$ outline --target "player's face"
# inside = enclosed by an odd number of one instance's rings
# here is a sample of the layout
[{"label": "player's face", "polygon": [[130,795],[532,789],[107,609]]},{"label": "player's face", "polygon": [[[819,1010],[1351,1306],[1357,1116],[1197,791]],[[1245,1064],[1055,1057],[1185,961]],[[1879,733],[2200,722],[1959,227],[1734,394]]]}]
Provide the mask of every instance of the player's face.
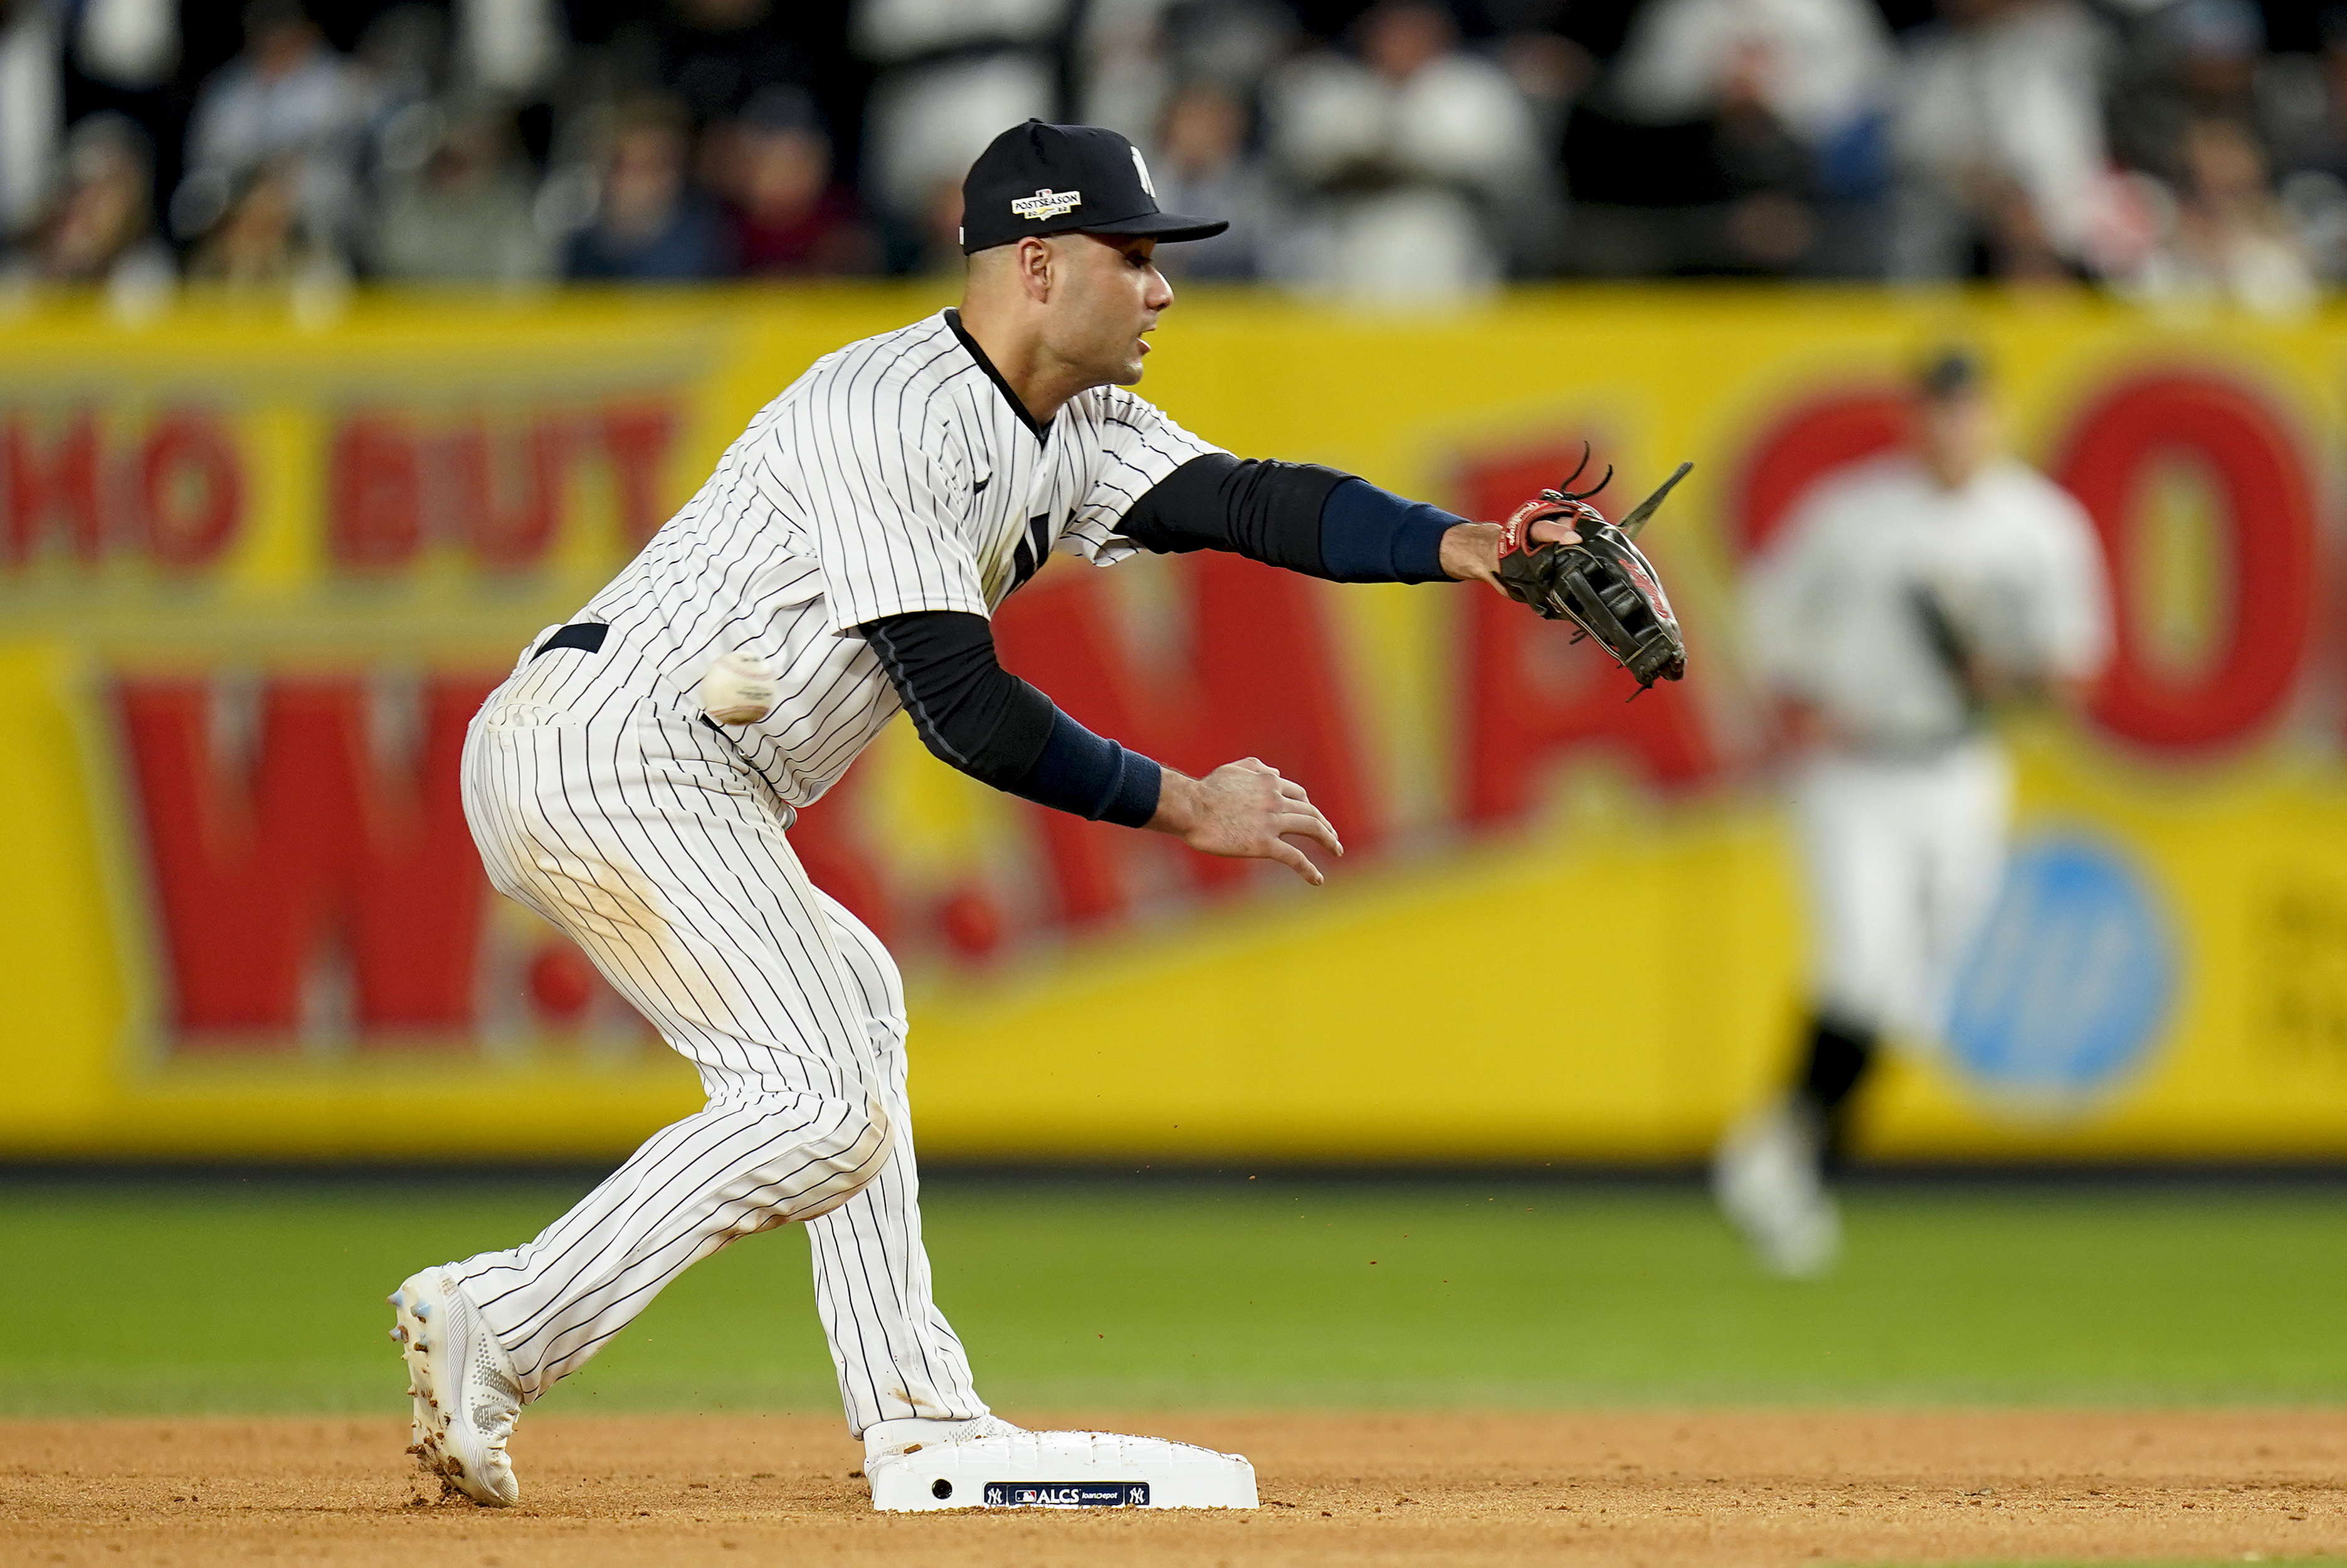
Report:
[{"label": "player's face", "polygon": [[1054,356],[1097,377],[1096,384],[1132,385],[1142,378],[1143,359],[1149,350],[1143,338],[1173,300],[1173,290],[1153,262],[1155,240],[1143,237],[1100,236],[1078,233],[1054,241],[1055,279],[1045,330]]},{"label": "player's face", "polygon": [[1989,399],[1976,392],[1968,391],[1950,395],[1921,399],[1917,411],[1917,432],[1923,458],[1936,478],[1950,488],[1964,486],[1994,454],[1995,423]]}]

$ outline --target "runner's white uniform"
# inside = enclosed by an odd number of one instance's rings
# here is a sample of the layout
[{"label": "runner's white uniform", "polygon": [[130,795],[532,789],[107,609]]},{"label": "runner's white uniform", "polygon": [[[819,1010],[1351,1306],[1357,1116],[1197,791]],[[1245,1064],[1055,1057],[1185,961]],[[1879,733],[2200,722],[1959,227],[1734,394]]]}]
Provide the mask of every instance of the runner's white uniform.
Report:
[{"label": "runner's white uniform", "polygon": [[[829,354],[758,415],[699,492],[576,619],[610,627],[601,650],[528,651],[472,724],[463,761],[464,806],[494,885],[558,925],[701,1073],[708,1107],[657,1134],[535,1242],[455,1265],[456,1274],[511,1358],[527,1400],[582,1363],[681,1270],[734,1238],[794,1220],[808,1221],[820,1310],[854,1432],[884,1419],[984,1416],[963,1348],[931,1298],[906,1093],[905,1010],[896,966],[869,931],[807,881],[784,835],[796,808],[819,797],[899,709],[898,694],[855,626],[922,610],[988,614],[1055,548],[1108,565],[1138,548],[1114,531],[1131,504],[1181,465],[1214,450],[1125,389],[1081,392],[1040,434],[954,329],[948,313]],[[764,658],[776,672],[782,701],[763,723],[721,733],[702,718],[695,692],[714,660],[732,651]]]},{"label": "runner's white uniform", "polygon": [[1810,889],[1818,1007],[1828,1017],[1911,1044],[1936,1042],[1958,963],[1993,906],[2004,866],[2011,773],[2002,748],[1969,717],[1963,692],[1931,641],[1913,594],[1930,589],[1981,651],[2018,671],[2083,679],[2099,670],[2110,642],[2104,577],[2093,525],[2067,493],[2016,460],[1993,461],[1959,490],[1942,489],[1912,456],[1874,459],[1819,482],[1748,578],[1746,615],[1759,671],[1778,692],[1814,706],[1840,743],[1817,750],[1795,772],[1791,790]]}]

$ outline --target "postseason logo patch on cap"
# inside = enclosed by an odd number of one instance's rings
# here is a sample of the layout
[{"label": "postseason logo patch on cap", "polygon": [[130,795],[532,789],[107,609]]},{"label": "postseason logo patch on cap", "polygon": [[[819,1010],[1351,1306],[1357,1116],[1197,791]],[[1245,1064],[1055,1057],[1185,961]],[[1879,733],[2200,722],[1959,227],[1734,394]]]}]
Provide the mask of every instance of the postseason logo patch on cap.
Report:
[{"label": "postseason logo patch on cap", "polygon": [[1011,211],[1018,217],[1039,221],[1063,215],[1083,205],[1081,191],[1057,191],[1048,189],[1040,190],[1031,197],[1014,199],[1010,204]]}]

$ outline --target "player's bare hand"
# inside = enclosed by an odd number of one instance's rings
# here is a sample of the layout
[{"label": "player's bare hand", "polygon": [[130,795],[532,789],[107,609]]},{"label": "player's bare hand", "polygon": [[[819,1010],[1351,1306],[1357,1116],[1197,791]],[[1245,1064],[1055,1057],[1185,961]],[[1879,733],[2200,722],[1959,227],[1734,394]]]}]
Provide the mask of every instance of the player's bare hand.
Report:
[{"label": "player's bare hand", "polygon": [[[1498,552],[1501,528],[1498,523],[1468,523],[1459,524],[1444,531],[1440,547],[1440,565],[1453,580],[1480,580],[1505,595],[1498,576]],[[1580,542],[1580,534],[1563,520],[1542,520],[1532,525],[1530,538],[1538,543],[1573,544]]]},{"label": "player's bare hand", "polygon": [[1332,825],[1310,800],[1305,788],[1254,757],[1220,766],[1202,779],[1192,779],[1168,769],[1164,772],[1158,812],[1148,825],[1204,853],[1230,857],[1264,858],[1287,866],[1315,886],[1324,883],[1324,874],[1299,845],[1317,844],[1333,855],[1343,856],[1343,846]]}]

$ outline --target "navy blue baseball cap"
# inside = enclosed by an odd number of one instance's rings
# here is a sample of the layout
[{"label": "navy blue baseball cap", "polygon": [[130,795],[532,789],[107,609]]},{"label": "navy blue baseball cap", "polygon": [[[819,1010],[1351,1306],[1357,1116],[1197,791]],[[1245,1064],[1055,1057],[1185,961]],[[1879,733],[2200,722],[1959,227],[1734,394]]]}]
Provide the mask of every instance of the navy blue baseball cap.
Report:
[{"label": "navy blue baseball cap", "polygon": [[1159,209],[1147,168],[1138,149],[1126,138],[1106,128],[1050,124],[1032,118],[999,135],[974,162],[963,184],[962,245],[966,254],[1039,235],[1075,232],[1144,236],[1170,241],[1206,239],[1225,231],[1228,221],[1165,213]]},{"label": "navy blue baseball cap", "polygon": [[1922,395],[1930,399],[1947,399],[1983,392],[1988,377],[1986,364],[1976,352],[1963,344],[1949,344],[1934,350],[1917,367],[1914,383]]}]

